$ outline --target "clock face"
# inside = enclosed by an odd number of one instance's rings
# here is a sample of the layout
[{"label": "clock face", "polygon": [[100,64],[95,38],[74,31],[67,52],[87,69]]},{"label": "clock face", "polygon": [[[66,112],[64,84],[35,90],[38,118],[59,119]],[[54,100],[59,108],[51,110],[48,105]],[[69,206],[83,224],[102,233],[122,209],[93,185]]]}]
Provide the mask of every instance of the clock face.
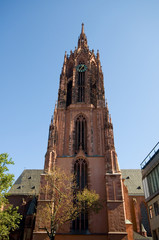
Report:
[{"label": "clock face", "polygon": [[78,64],[76,68],[78,72],[85,72],[87,70],[87,66],[84,64],[79,64],[79,66]]}]

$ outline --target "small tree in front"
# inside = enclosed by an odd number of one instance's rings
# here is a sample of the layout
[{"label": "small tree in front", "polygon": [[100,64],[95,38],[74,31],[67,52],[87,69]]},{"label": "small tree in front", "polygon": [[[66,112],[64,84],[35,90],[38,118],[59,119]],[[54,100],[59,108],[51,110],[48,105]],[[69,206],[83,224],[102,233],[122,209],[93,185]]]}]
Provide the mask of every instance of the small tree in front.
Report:
[{"label": "small tree in front", "polygon": [[8,173],[8,165],[13,164],[15,163],[10,159],[8,159],[8,154],[6,153],[2,153],[4,154],[0,154],[0,240],[8,240],[10,232],[13,231],[19,227],[19,224],[22,217],[21,216],[18,212],[18,207],[14,208],[13,207],[11,204],[10,206],[7,198],[8,194],[7,193],[9,188],[12,186],[14,178],[14,175]]},{"label": "small tree in front", "polygon": [[79,191],[75,179],[74,175],[68,174],[60,169],[56,169],[56,170],[50,173],[45,176],[45,185],[42,189],[42,191],[46,197],[49,201],[45,206],[41,208],[39,214],[43,220],[42,224],[50,240],[54,240],[56,232],[63,224],[76,219],[82,211],[97,212],[102,208],[101,204],[99,200],[99,195],[94,192],[96,191],[91,191],[86,188],[82,191]]}]

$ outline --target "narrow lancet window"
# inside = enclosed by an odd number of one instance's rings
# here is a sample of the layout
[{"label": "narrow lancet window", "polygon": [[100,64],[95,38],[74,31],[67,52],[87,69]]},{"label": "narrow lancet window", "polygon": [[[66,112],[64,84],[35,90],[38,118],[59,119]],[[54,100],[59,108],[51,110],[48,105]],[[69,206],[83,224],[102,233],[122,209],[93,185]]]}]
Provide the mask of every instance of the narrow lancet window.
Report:
[{"label": "narrow lancet window", "polygon": [[80,149],[84,151],[86,154],[87,150],[87,126],[86,119],[81,115],[76,119],[75,126],[75,153],[77,153]]},{"label": "narrow lancet window", "polygon": [[[74,172],[77,184],[78,190],[81,191],[86,187],[87,187],[87,175],[88,177],[87,168],[87,164],[86,160],[82,159],[77,159],[74,165]],[[76,220],[75,219],[72,223],[72,227],[73,231],[78,232],[84,232],[88,230],[88,212],[83,210],[79,215]],[[85,202],[84,204],[86,204]]]},{"label": "narrow lancet window", "polygon": [[87,164],[86,160],[82,159],[78,159],[78,161],[77,159],[74,165],[74,173],[75,175],[78,188],[80,191],[84,189],[87,185]]}]

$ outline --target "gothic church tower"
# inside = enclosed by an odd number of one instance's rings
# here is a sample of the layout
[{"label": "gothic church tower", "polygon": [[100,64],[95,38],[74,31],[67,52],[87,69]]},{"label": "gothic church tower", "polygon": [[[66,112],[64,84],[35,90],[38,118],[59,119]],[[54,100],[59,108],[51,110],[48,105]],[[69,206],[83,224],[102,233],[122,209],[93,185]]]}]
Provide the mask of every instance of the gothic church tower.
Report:
[{"label": "gothic church tower", "polygon": [[[126,239],[126,230],[124,208],[124,203],[122,189],[121,173],[118,164],[117,156],[114,145],[113,126],[109,113],[108,106],[105,102],[103,75],[98,51],[95,55],[94,50],[90,51],[87,42],[87,38],[84,32],[84,26],[82,23],[82,28],[80,36],[78,40],[78,46],[73,53],[71,50],[69,57],[65,52],[64,60],[60,80],[57,105],[55,106],[54,115],[51,121],[49,131],[48,145],[45,160],[44,172],[41,176],[41,184],[44,175],[53,170],[54,165],[71,172],[73,169],[78,174],[80,187],[82,188],[87,185],[89,189],[95,190],[104,201],[104,207],[99,213],[92,216],[86,216],[80,219],[64,232],[57,232],[56,239],[76,240],[80,239],[85,240],[122,239]],[[38,200],[37,215],[33,237],[34,240],[41,240],[46,238],[46,233],[41,229],[38,213],[38,209],[41,204],[47,200],[41,193]]]}]

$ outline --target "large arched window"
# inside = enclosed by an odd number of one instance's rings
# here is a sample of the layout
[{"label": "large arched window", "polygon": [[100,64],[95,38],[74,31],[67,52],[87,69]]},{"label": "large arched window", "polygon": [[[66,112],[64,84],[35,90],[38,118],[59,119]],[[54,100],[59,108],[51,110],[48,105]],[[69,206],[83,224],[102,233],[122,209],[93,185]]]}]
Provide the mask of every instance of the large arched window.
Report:
[{"label": "large arched window", "polygon": [[[87,187],[87,183],[88,173],[87,163],[85,159],[79,158],[81,159],[77,159],[74,164],[74,172],[77,184],[78,190],[81,191],[86,187]],[[72,227],[73,231],[78,232],[84,232],[88,230],[88,215],[87,211],[82,211],[78,217],[77,218],[77,219],[72,222]]]},{"label": "large arched window", "polygon": [[84,115],[80,115],[76,120],[75,125],[75,153],[77,153],[81,148],[86,154],[87,148],[87,126],[86,119],[82,116]]}]

